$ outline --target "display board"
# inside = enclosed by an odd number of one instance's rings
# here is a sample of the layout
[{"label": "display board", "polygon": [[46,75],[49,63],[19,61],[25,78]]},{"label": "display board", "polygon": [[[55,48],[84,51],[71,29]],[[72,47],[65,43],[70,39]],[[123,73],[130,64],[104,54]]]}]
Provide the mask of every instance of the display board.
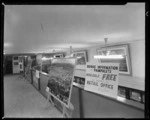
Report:
[{"label": "display board", "polygon": [[39,76],[39,72],[40,71],[36,70],[36,77],[39,78],[41,78]]},{"label": "display board", "polygon": [[66,106],[69,107],[70,97],[71,97],[72,85],[73,81],[74,73],[75,68],[76,60],[75,58],[56,58],[54,59],[53,59],[51,64],[49,74],[48,73],[49,77],[48,84],[50,94],[59,101]]},{"label": "display board", "polygon": [[42,70],[42,54],[40,54],[36,56],[36,69],[40,71]]},{"label": "display board", "polygon": [[75,56],[77,60],[76,61],[76,69],[83,69],[84,70],[86,65],[87,59],[87,51],[85,50],[81,51],[74,51],[72,54],[74,58]]},{"label": "display board", "polygon": [[94,92],[100,94],[111,97],[116,98],[117,98],[118,88],[119,69],[119,63],[103,63],[87,62],[86,67],[86,78],[85,85],[84,89],[88,91]]},{"label": "display board", "polygon": [[39,74],[37,77],[38,72],[37,69],[36,71],[31,73],[33,73],[33,84],[38,90],[39,88]]},{"label": "display board", "polygon": [[32,61],[31,56],[28,56],[27,60],[27,64],[25,70],[26,74],[29,74],[30,72]]},{"label": "display board", "polygon": [[13,56],[13,62],[12,60],[13,68],[13,73],[20,73],[20,69],[18,56]]},{"label": "display board", "polygon": [[46,60],[42,60],[42,72],[48,73],[50,65],[51,65],[51,59],[44,59]]}]

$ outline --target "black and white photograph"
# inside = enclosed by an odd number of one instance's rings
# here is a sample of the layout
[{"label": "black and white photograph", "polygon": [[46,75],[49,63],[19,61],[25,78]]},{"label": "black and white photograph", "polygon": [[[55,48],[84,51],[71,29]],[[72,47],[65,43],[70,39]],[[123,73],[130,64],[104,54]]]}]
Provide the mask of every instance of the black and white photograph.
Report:
[{"label": "black and white photograph", "polygon": [[50,72],[48,73],[49,77],[48,84],[50,94],[54,97],[59,101],[63,103],[64,105],[69,106],[70,99],[72,90],[72,86],[74,75],[75,66],[76,62],[75,58],[56,58],[52,60],[50,68]]},{"label": "black and white photograph", "polygon": [[1,2],[1,13],[2,49],[2,73],[1,88],[2,108],[2,119],[9,118],[29,118],[33,119],[46,118],[50,119],[55,118],[101,118],[121,118],[126,119],[131,118],[136,119],[145,118],[149,118],[149,88],[146,75],[148,65],[146,60],[147,56],[147,50],[148,32],[149,4],[145,2],[100,2],[92,3],[88,2],[84,4],[83,2],[75,3],[67,1],[70,3],[50,3],[44,4],[37,2],[31,4],[26,2],[12,3]]},{"label": "black and white photograph", "polygon": [[74,85],[80,88],[84,89],[85,82],[85,78],[80,77],[76,76],[74,76],[74,78],[73,85]]},{"label": "black and white photograph", "polygon": [[86,65],[87,59],[87,51],[85,50],[81,50],[83,51],[73,51],[72,56],[76,58],[76,69],[80,69],[84,70]]},{"label": "black and white photograph", "polygon": [[[107,51],[107,55],[122,55],[123,57],[122,59],[116,58],[109,58],[111,59],[102,58],[101,57],[100,62],[105,63],[111,63],[109,62],[114,63],[120,63],[119,69],[120,73],[125,74],[131,74],[131,69],[130,58],[128,45],[118,45],[120,46],[115,46],[107,47]],[[100,50],[97,50],[99,56],[100,55],[105,55],[106,50],[105,52],[105,50],[106,48],[104,48]]]}]

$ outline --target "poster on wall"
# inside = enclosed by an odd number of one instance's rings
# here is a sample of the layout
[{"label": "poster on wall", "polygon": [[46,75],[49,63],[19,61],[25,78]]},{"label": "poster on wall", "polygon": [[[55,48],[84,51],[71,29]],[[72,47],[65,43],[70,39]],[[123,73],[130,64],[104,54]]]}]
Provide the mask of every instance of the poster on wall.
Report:
[{"label": "poster on wall", "polygon": [[93,92],[107,96],[115,98],[117,98],[118,90],[118,86],[119,70],[119,63],[100,63],[87,62],[86,67],[86,73],[85,88],[84,88],[85,90]]},{"label": "poster on wall", "polygon": [[55,58],[57,59],[53,59],[50,67],[50,71],[48,75],[49,75],[48,85],[50,94],[59,101],[66,106],[69,107],[70,97],[71,97],[72,85],[73,81],[74,73],[75,68],[76,60],[75,58],[57,58],[59,59]]},{"label": "poster on wall", "polygon": [[77,60],[76,61],[76,69],[85,69],[86,64],[87,60],[87,51],[85,50],[81,51],[75,51],[72,53],[74,58],[75,56]]},{"label": "poster on wall", "polygon": [[[131,64],[129,50],[129,46],[127,45],[117,45],[115,46],[111,46],[107,47],[107,51],[107,55],[122,55],[123,57],[122,59],[114,58],[110,59],[102,58],[98,60],[102,63],[120,63],[119,66],[119,73],[122,74],[129,74],[130,76],[131,72]],[[105,55],[106,49],[106,48],[100,48],[102,49],[97,49],[98,55]]]}]

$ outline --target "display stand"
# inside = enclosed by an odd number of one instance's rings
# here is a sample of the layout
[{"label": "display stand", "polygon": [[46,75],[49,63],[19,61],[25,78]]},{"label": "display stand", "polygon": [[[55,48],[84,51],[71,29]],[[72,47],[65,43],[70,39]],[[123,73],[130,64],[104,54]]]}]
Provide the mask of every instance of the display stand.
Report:
[{"label": "display stand", "polygon": [[63,108],[63,110],[62,117],[65,118],[72,118],[72,114],[74,110],[74,107],[70,101],[69,106],[68,108],[65,104],[62,104]]},{"label": "display stand", "polygon": [[47,105],[49,105],[49,100],[54,108],[54,106],[55,105],[51,98],[51,94],[49,93],[49,89],[50,88],[46,87],[47,97]]},{"label": "display stand", "polygon": [[[68,107],[64,104],[63,103],[61,104],[63,109],[62,112],[62,117],[65,118],[71,118],[72,116],[72,114],[74,110],[74,108],[71,102],[69,103],[69,107]],[[52,107],[56,106],[55,105],[51,98],[51,92],[50,94],[49,89],[50,88],[46,87],[47,97],[47,107],[49,104],[49,100],[51,103]]]},{"label": "display stand", "polygon": [[24,71],[24,80],[27,84],[27,73],[28,72]]}]

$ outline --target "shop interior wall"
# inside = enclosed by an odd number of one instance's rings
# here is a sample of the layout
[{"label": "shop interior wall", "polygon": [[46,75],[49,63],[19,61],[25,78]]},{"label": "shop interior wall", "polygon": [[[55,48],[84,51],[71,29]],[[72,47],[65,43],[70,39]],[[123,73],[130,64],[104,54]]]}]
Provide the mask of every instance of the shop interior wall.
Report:
[{"label": "shop interior wall", "polygon": [[144,111],[132,107],[119,102],[111,99],[110,98],[95,94],[94,94],[86,91],[82,91],[83,101],[82,99],[83,103],[83,112],[84,110],[83,114],[84,118],[88,118],[92,117],[97,118],[144,118]]},{"label": "shop interior wall", "polygon": [[[135,108],[113,100],[106,97],[82,90],[82,100],[80,101],[79,96],[79,92],[77,87],[73,87],[72,92],[71,98],[71,102],[73,105],[75,109],[73,113],[73,117],[80,117],[80,106],[79,102],[83,102],[82,103],[83,111],[83,117],[96,117],[100,118],[105,117],[120,117],[124,118],[137,117],[144,117],[144,111],[140,110]],[[123,44],[129,44],[129,49],[131,60],[132,73],[129,77],[129,75],[120,75],[119,83],[121,80],[121,84],[124,84],[125,86],[132,87],[128,83],[130,79],[132,85],[135,81],[140,85],[139,89],[144,90],[145,78],[145,41],[143,40],[138,40],[140,41],[135,41],[120,43]],[[94,61],[98,61],[94,59],[93,56],[97,54],[96,49],[105,46],[103,45],[101,46],[94,47],[83,49],[81,49],[80,50],[87,50],[88,60],[89,62]],[[40,76],[41,82],[46,78],[43,75],[42,79]],[[74,49],[72,50],[75,51],[80,49],[78,49]],[[67,55],[69,55],[70,51],[69,52],[68,50]],[[115,44],[109,44],[112,45],[117,45]],[[116,44],[121,44],[119,43],[118,43]]]},{"label": "shop interior wall", "polygon": [[[82,92],[83,116],[84,117],[100,117],[98,118],[105,117],[121,117],[126,118],[135,117],[144,117],[144,111],[140,110],[137,109],[113,100],[109,99],[106,97],[100,96],[100,95],[98,96],[91,93],[83,90]],[[143,40],[137,40],[139,41],[135,41],[120,43],[116,43],[119,44],[129,44],[129,49],[131,60],[132,73],[129,77],[129,75],[120,75],[120,78],[122,78],[118,80],[123,82],[121,83],[124,84],[129,87],[133,87],[128,84],[131,80],[131,84],[134,84],[135,80],[138,86],[142,89],[140,90],[144,90],[145,85],[145,41]],[[96,49],[102,47],[100,46],[96,46],[98,47],[94,47],[86,49],[79,49],[82,50],[87,50],[88,56],[88,60],[89,62],[93,61],[97,61],[92,56],[97,54]],[[75,105],[78,104],[77,101],[73,104]],[[72,96],[72,99],[74,99],[74,96]],[[112,45],[117,45],[115,44],[109,44]],[[75,50],[80,50],[78,49],[72,49]],[[128,81],[127,83],[125,82]],[[69,52],[68,53],[69,55]],[[136,88],[136,85],[135,86]]]}]

